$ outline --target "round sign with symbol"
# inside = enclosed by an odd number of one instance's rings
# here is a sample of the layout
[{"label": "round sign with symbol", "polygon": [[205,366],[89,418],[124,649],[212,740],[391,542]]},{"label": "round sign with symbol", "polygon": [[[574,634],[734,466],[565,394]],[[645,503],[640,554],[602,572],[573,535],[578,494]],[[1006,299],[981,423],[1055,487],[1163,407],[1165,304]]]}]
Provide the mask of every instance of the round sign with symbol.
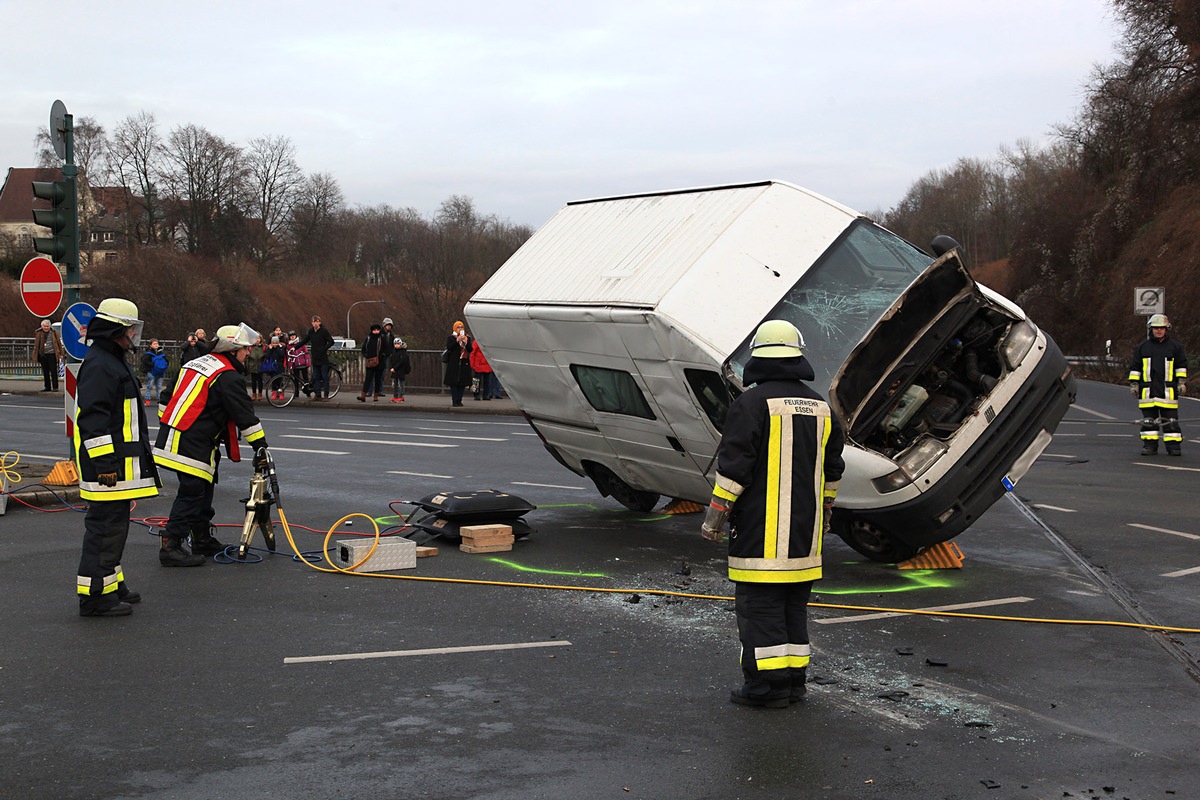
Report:
[{"label": "round sign with symbol", "polygon": [[47,318],[56,311],[61,302],[63,291],[63,281],[57,265],[48,258],[36,257],[29,260],[21,271],[20,288],[22,300],[26,308],[36,317]]},{"label": "round sign with symbol", "polygon": [[87,328],[96,313],[95,309],[89,304],[84,302],[78,302],[69,307],[63,316],[61,337],[63,345],[69,355],[74,359],[82,360],[86,354],[88,348],[87,341]]}]

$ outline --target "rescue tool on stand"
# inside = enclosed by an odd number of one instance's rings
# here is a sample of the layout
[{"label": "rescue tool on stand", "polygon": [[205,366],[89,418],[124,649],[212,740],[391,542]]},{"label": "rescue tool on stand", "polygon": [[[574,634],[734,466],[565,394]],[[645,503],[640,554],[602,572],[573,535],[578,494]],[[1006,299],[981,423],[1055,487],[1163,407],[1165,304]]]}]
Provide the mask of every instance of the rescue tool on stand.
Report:
[{"label": "rescue tool on stand", "polygon": [[278,481],[273,458],[266,447],[256,450],[254,460],[255,471],[251,477],[249,497],[245,501],[246,513],[238,550],[238,559],[245,559],[251,543],[255,527],[261,529],[267,547],[272,553],[276,551],[275,533],[271,516],[271,506],[278,504],[280,496]]}]

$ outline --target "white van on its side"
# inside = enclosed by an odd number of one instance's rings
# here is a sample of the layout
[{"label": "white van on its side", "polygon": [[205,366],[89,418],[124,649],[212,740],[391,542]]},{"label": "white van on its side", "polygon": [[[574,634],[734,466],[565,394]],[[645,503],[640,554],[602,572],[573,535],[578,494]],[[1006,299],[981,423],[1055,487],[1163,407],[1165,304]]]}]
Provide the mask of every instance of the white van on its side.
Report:
[{"label": "white van on its side", "polygon": [[763,319],[786,318],[800,329],[817,376],[814,386],[828,397],[847,432],[846,468],[834,515],[834,530],[859,552],[879,561],[896,561],[963,531],[1020,478],[1043,450],[1075,395],[1074,380],[1058,347],[1014,303],[971,280],[953,241],[940,236],[932,256],[844,206],[789,183],[766,182],[569,202],[472,297],[465,314],[506,390],[558,461],[631,509],[651,510],[662,496],[708,502],[725,411],[738,392],[752,334]]}]

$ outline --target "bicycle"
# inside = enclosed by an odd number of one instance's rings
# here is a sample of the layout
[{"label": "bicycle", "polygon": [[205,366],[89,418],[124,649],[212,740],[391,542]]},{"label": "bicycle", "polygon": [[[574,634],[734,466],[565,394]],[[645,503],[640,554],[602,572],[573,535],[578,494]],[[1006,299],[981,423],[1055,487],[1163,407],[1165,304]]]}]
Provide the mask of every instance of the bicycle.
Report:
[{"label": "bicycle", "polygon": [[[271,378],[266,387],[267,398],[271,405],[277,408],[282,408],[287,406],[298,397],[302,390],[306,396],[311,396],[315,390],[312,380],[300,383],[292,372],[282,372]],[[329,386],[328,395],[330,399],[336,397],[342,387],[343,375],[340,367],[329,365]]]}]

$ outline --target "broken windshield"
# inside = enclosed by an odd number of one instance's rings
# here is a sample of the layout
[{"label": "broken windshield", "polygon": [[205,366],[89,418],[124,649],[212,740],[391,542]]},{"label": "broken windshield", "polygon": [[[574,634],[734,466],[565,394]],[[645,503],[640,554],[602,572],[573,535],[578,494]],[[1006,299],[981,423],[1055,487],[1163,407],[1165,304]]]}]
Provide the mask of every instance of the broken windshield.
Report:
[{"label": "broken windshield", "polygon": [[[867,220],[859,219],[815,264],[764,319],[785,319],[797,326],[805,340],[805,354],[816,372],[814,387],[823,392],[827,391],[834,376],[853,349],[891,305],[934,260],[906,241]],[[740,381],[748,358],[751,335],[734,353],[728,364]]]}]

